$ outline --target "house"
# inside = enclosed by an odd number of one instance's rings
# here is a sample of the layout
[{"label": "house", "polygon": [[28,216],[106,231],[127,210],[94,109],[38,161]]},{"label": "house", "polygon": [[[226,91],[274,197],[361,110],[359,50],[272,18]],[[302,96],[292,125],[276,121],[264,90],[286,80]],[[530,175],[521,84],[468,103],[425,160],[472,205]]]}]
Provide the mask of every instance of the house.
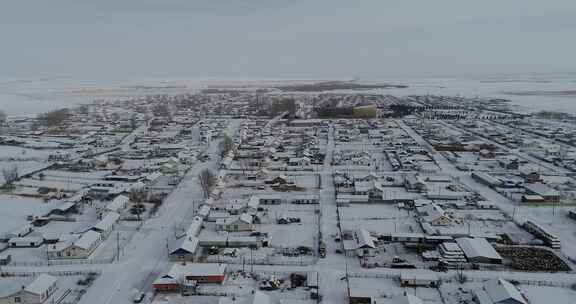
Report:
[{"label": "house", "polygon": [[424,192],[426,192],[428,187],[427,183],[418,175],[408,175],[404,180],[404,187],[405,187],[407,191]]},{"label": "house", "polygon": [[17,248],[30,247],[38,247],[42,245],[44,241],[43,237],[41,235],[37,234],[35,235],[30,235],[23,237],[15,237],[8,240],[8,245],[11,247]]},{"label": "house", "polygon": [[224,218],[216,220],[216,230],[233,232],[246,231],[253,231],[255,228],[252,215],[245,213],[241,214],[241,215],[230,218]]},{"label": "house", "polygon": [[196,257],[196,253],[199,247],[199,241],[197,237],[193,236],[185,236],[177,241],[175,245],[170,251],[169,256],[169,260],[174,262],[179,261],[194,261]]},{"label": "house", "polygon": [[57,284],[58,280],[56,277],[46,274],[41,274],[28,284],[26,282],[19,279],[8,278],[0,279],[0,303],[13,304],[21,303],[26,304],[41,304],[46,302],[53,294],[57,289]]},{"label": "house", "polygon": [[48,259],[77,259],[88,258],[91,254],[98,246],[102,240],[101,238],[101,234],[93,230],[89,230],[77,238],[68,239],[48,246],[47,251]]},{"label": "house", "polygon": [[167,274],[163,275],[153,282],[153,288],[157,291],[177,291],[185,281],[194,281],[197,283],[221,283],[225,280],[226,264],[208,263],[175,263],[170,269]]},{"label": "house", "polygon": [[455,240],[464,253],[469,262],[474,263],[499,264],[502,264],[503,259],[489,242],[484,238],[459,238]]},{"label": "house", "polygon": [[440,283],[440,279],[434,272],[423,270],[424,271],[412,272],[408,273],[402,272],[400,278],[401,286],[406,287],[406,286],[417,287],[438,287]]},{"label": "house", "polygon": [[106,206],[106,211],[113,212],[118,212],[126,208],[127,205],[130,200],[127,196],[123,195],[119,195]]},{"label": "house", "polygon": [[494,278],[484,282],[482,287],[474,290],[473,293],[473,299],[478,304],[528,304],[528,302],[517,288],[509,282],[500,278]]},{"label": "house", "polygon": [[428,223],[433,226],[444,226],[450,224],[451,219],[441,206],[433,203],[417,208],[418,213],[423,222]]},{"label": "house", "polygon": [[360,257],[371,257],[376,256],[379,252],[378,247],[377,249],[376,243],[377,239],[375,237],[371,236],[370,232],[365,229],[358,229],[355,234],[357,244],[355,250],[356,254]]},{"label": "house", "polygon": [[542,183],[533,183],[531,184],[526,184],[524,187],[528,195],[537,195],[542,197],[546,202],[551,203],[558,203],[560,200],[560,192]]},{"label": "house", "polygon": [[95,225],[92,229],[93,230],[100,233],[102,236],[102,238],[106,238],[112,231],[115,225],[118,221],[121,215],[115,212],[110,212],[105,215],[103,219]]}]

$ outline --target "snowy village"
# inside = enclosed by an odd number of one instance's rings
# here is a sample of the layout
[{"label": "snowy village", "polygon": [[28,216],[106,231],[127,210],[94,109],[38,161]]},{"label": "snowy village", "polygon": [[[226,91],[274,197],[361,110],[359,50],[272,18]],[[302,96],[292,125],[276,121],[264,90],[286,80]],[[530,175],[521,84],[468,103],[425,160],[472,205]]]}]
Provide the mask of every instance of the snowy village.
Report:
[{"label": "snowy village", "polygon": [[427,95],[398,96],[357,92],[309,93],[315,88],[302,85],[289,88],[210,88],[194,94],[159,94],[112,100],[100,100],[31,117],[10,117],[2,119],[0,138],[0,303],[84,303],[319,304],[563,304],[576,303],[576,129],[573,116],[517,112],[501,99]]}]

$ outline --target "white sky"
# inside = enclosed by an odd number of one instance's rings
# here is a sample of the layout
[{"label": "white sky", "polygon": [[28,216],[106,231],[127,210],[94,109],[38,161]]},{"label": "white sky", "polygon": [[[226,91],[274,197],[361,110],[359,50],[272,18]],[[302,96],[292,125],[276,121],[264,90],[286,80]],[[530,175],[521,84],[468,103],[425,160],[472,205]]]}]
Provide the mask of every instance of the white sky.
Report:
[{"label": "white sky", "polygon": [[21,77],[62,77],[126,79],[136,77],[234,77],[309,78],[417,76],[475,74],[576,72],[576,0],[487,0],[479,1],[457,0],[393,0],[171,0],[3,0],[0,6],[0,78]]}]

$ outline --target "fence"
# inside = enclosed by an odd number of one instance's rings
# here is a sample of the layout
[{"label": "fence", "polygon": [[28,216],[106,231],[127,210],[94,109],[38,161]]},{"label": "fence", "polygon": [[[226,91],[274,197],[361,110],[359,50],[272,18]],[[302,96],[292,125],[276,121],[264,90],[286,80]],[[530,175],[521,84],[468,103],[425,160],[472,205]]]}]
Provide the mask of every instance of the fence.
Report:
[{"label": "fence", "polygon": [[116,256],[108,258],[102,259],[77,259],[73,260],[69,259],[65,260],[48,260],[28,262],[18,261],[13,261],[8,265],[10,266],[32,267],[53,266],[81,265],[97,265],[110,264],[114,262]]},{"label": "fence", "polygon": [[47,274],[55,276],[77,276],[93,274],[101,274],[101,270],[91,269],[93,270],[86,270],[64,271],[8,271],[4,271],[0,272],[0,277],[33,277],[37,276],[41,274]]}]

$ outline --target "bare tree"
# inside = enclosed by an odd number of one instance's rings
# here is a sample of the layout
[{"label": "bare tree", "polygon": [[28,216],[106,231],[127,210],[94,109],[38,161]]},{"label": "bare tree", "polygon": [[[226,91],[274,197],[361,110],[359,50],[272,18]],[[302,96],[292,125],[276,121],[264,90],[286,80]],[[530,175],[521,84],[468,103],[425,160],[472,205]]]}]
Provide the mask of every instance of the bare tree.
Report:
[{"label": "bare tree", "polygon": [[14,186],[14,182],[18,179],[19,175],[17,166],[13,166],[11,167],[2,169],[2,173],[4,178],[4,182],[5,182],[4,186],[8,188],[12,188]]},{"label": "bare tree", "polygon": [[227,135],[224,135],[223,139],[220,141],[219,146],[219,152],[221,157],[225,157],[233,148],[234,143],[233,142],[231,138]]},{"label": "bare tree", "polygon": [[141,219],[141,215],[144,211],[144,207],[143,202],[146,201],[146,200],[148,196],[148,192],[143,188],[134,188],[130,190],[129,196],[130,200],[135,203],[134,213],[135,213],[139,222]]},{"label": "bare tree", "polygon": [[199,175],[199,182],[201,186],[203,193],[204,198],[208,198],[209,195],[213,188],[216,184],[216,178],[212,171],[208,169],[204,169]]}]

